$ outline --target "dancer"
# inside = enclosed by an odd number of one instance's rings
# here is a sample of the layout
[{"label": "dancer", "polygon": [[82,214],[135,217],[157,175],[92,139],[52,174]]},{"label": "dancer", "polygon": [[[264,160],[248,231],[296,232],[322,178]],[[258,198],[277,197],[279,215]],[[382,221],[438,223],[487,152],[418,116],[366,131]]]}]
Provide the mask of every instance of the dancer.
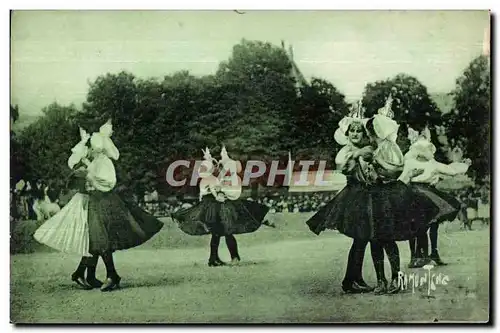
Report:
[{"label": "dancer", "polygon": [[428,197],[439,208],[439,212],[430,223],[429,236],[431,243],[431,253],[430,258],[428,252],[428,245],[427,230],[423,230],[417,237],[409,240],[411,257],[408,267],[413,268],[422,267],[427,264],[432,260],[438,265],[447,265],[440,258],[437,245],[439,224],[445,221],[453,221],[457,216],[461,208],[461,203],[451,195],[438,190],[433,185],[444,175],[453,176],[467,173],[471,161],[467,159],[462,162],[454,162],[449,165],[437,162],[434,157],[437,148],[431,143],[431,133],[427,127],[420,133],[410,128],[409,127],[408,134],[411,144],[409,151],[405,155],[405,172],[412,168],[418,168],[424,170],[422,174],[411,179],[411,185],[414,190]]},{"label": "dancer", "polygon": [[[347,185],[325,206],[306,222],[311,230],[317,234],[326,229],[337,229],[345,235],[354,239],[349,255],[347,271],[342,286],[344,291],[357,293],[373,290],[362,280],[361,269],[366,245],[370,241],[372,255],[378,282],[375,292],[384,294],[387,290],[387,281],[384,274],[384,249],[386,249],[391,263],[392,273],[390,292],[397,292],[397,278],[399,270],[399,254],[395,240],[409,239],[423,223],[418,217],[418,210],[431,204],[424,199],[414,196],[412,191],[404,184],[410,180],[400,177],[403,169],[403,155],[395,143],[398,127],[397,123],[388,117],[391,101],[389,98],[386,106],[379,110],[379,114],[367,120],[359,116],[347,118],[340,123],[340,129],[335,134],[337,141],[346,145],[336,157],[336,162],[347,176]],[[342,139],[341,133],[346,133],[345,128],[349,129],[347,137],[351,138],[351,144]],[[419,170],[412,170],[411,176],[418,174]],[[365,126],[352,125],[359,122]],[[355,123],[351,118],[359,118]]]},{"label": "dancer", "polygon": [[[400,270],[400,264],[399,249],[395,241],[408,240],[426,228],[426,223],[436,215],[438,211],[433,202],[423,195],[414,191],[407,185],[411,178],[415,177],[424,171],[418,167],[408,168],[407,172],[403,174],[404,164],[404,157],[396,142],[399,125],[392,119],[394,115],[391,109],[392,105],[392,96],[389,96],[384,107],[378,110],[378,113],[367,121],[366,128],[370,138],[377,147],[373,154],[373,160],[371,166],[374,170],[371,174],[373,178],[370,188],[372,201],[371,206],[374,230],[372,239],[376,240],[380,247],[376,247],[372,253],[378,282],[375,290],[376,294],[389,293],[397,293],[400,289],[398,282],[398,274]],[[384,269],[384,249],[391,265],[391,281],[389,287],[385,278]]]},{"label": "dancer", "polygon": [[349,252],[345,276],[341,288],[347,293],[357,293],[368,292],[374,290],[364,280],[362,276],[362,266],[366,247],[369,241],[369,232],[363,222],[369,219],[367,212],[364,208],[368,199],[368,191],[365,176],[361,167],[360,160],[371,158],[374,149],[370,144],[364,125],[368,119],[363,119],[361,105],[359,107],[341,120],[334,136],[337,143],[343,146],[336,156],[335,161],[338,170],[346,176],[347,183],[343,190],[306,222],[309,227],[316,235],[327,229],[337,229],[346,236],[354,239]]},{"label": "dancer", "polygon": [[[95,275],[95,268],[100,255],[106,267],[107,277],[101,287],[101,291],[110,291],[120,286],[121,277],[117,274],[112,255],[114,251],[128,249],[143,244],[163,228],[163,223],[131,202],[123,200],[113,190],[116,183],[115,169],[111,158],[118,160],[120,154],[111,139],[112,131],[111,120],[99,128],[99,132],[93,133],[90,139],[91,149],[86,149],[87,136],[82,139],[69,161],[69,165],[81,160],[86,166],[78,169],[78,173],[85,175],[84,181],[86,194],[78,193],[74,195],[72,199],[60,212],[46,222],[36,233],[35,237],[38,241],[61,251],[80,254],[84,256],[75,272],[71,279],[87,289],[89,285],[96,288],[101,282],[94,280],[95,284],[88,283]],[[87,281],[83,276],[86,267],[88,271]]]},{"label": "dancer", "polygon": [[[80,128],[80,142],[71,149],[72,154],[68,160],[68,165],[72,172],[69,177],[66,187],[76,192],[67,204],[62,208],[60,212],[48,220],[35,232],[34,237],[37,241],[64,253],[77,254],[82,256],[80,263],[70,278],[84,289],[101,288],[102,282],[96,278],[95,274],[98,257],[94,256],[89,253],[88,219],[88,196],[85,184],[86,168],[81,161],[88,155],[88,148],[86,145],[90,137],[84,129]],[[87,277],[84,276],[87,269]]]},{"label": "dancer", "polygon": [[254,232],[262,225],[269,208],[256,202],[239,199],[241,192],[241,184],[238,180],[237,172],[242,169],[240,163],[230,159],[224,146],[221,152],[222,158],[219,164],[212,156],[208,148],[204,151],[204,160],[201,164],[199,174],[201,181],[199,186],[200,190],[200,202],[194,206],[186,209],[182,209],[172,214],[172,219],[178,223],[180,229],[188,235],[202,235],[211,234],[209,264],[210,268],[227,265],[220,258],[218,252],[221,237],[224,236],[233,264],[237,264],[241,260],[238,250],[235,234],[241,234]]}]

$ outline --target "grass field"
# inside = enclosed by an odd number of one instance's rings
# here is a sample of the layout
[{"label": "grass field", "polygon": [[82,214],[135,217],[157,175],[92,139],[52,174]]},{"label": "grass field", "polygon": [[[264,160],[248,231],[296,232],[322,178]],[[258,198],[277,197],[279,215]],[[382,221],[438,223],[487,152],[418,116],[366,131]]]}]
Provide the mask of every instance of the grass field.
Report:
[{"label": "grass field", "polygon": [[[307,323],[342,322],[398,322],[407,321],[430,322],[486,322],[489,317],[489,228],[478,226],[472,231],[461,231],[456,224],[440,230],[440,252],[449,265],[433,268],[433,272],[449,275],[447,286],[439,285],[428,295],[427,285],[392,296],[367,294],[361,295],[344,295],[340,287],[351,239],[332,231],[316,236],[309,231],[304,223],[310,214],[275,214],[277,229],[263,227],[255,233],[237,237],[243,262],[240,266],[213,268],[207,266],[209,237],[193,237],[182,234],[168,219],[164,229],[149,242],[140,247],[114,254],[117,268],[122,278],[122,288],[110,293],[103,293],[98,290],[83,291],[70,281],[70,276],[79,261],[79,257],[44,251],[11,256],[11,321],[15,323]],[[425,271],[405,268],[409,258],[408,243],[400,242],[402,270],[406,273],[417,272],[422,276]],[[375,284],[375,275],[368,247],[364,267],[364,277],[368,283]],[[106,272],[100,260],[97,275],[103,279]],[[221,257],[227,260],[228,254],[225,244],[221,242]],[[386,271],[389,276],[389,267],[386,263]]]}]

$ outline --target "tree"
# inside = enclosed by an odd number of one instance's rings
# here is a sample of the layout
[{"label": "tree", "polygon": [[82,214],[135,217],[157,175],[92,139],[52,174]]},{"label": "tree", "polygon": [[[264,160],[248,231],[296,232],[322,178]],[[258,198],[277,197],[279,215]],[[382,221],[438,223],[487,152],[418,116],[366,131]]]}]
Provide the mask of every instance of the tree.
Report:
[{"label": "tree", "polygon": [[291,121],[291,131],[292,135],[290,139],[294,152],[294,156],[301,158],[319,159],[324,160],[333,161],[336,154],[337,143],[334,141],[333,133],[339,122],[349,111],[349,105],[345,100],[345,96],[338,91],[331,83],[325,80],[317,78],[312,78],[310,85],[304,86],[300,89],[300,97],[298,97]]},{"label": "tree", "polygon": [[83,127],[90,132],[98,131],[100,126],[111,118],[113,125],[113,140],[120,152],[120,159],[114,163],[120,184],[128,188],[140,196],[148,188],[151,181],[154,177],[151,173],[154,164],[155,138],[149,135],[155,122],[157,115],[161,110],[161,85],[153,80],[138,81],[133,74],[123,71],[116,74],[107,74],[98,77],[94,82],[90,83],[86,101],[83,105],[83,111],[78,118],[79,126]]},{"label": "tree", "polygon": [[13,107],[11,104],[10,109],[11,126],[10,135],[10,184],[11,188],[14,187],[17,182],[22,179],[25,173],[25,162],[23,158],[23,154],[22,147],[16,134],[12,129],[12,124],[18,120],[19,116],[19,110],[17,105]]},{"label": "tree", "polygon": [[11,104],[10,107],[10,117],[13,123],[15,123],[19,118],[19,112],[18,105],[12,106]]},{"label": "tree", "polygon": [[[429,126],[435,144],[440,148],[437,138],[434,127],[441,124],[441,114],[437,106],[428,93],[427,88],[414,77],[404,74],[399,74],[392,78],[367,84],[364,91],[362,99],[362,103],[366,110],[366,116],[370,117],[377,113],[378,109],[383,107],[390,94],[393,98],[392,109],[394,113],[394,118],[400,125],[398,143],[404,152],[409,148],[409,142],[407,138],[408,130],[408,126],[419,131],[423,130],[425,126]],[[441,149],[440,149],[438,159],[443,159],[443,154]]]},{"label": "tree", "polygon": [[243,154],[250,158],[275,158],[281,155],[285,156],[289,148],[287,125],[296,99],[295,80],[292,74],[292,68],[289,58],[282,48],[258,41],[243,41],[234,47],[232,55],[228,61],[221,63],[216,74],[216,81],[221,89],[220,98],[211,109],[212,117],[218,120],[218,124],[223,124],[215,129],[214,134],[218,142],[232,146],[239,154]]},{"label": "tree", "polygon": [[74,105],[66,106],[61,106],[55,102],[42,110],[44,115],[35,122],[31,124],[19,134],[19,150],[26,162],[25,179],[30,180],[41,180],[58,188],[64,186],[65,177],[69,175],[70,171],[67,165],[67,160],[71,152],[71,148],[80,140],[78,127],[74,121],[75,115],[79,112]]},{"label": "tree", "polygon": [[479,56],[472,61],[456,81],[456,87],[452,92],[454,102],[454,106],[447,122],[448,132],[448,136],[463,145],[465,156],[471,159],[473,163],[472,169],[476,171],[476,175],[481,178],[489,174],[490,170],[490,151],[491,145],[490,132],[491,114],[490,67],[489,58],[485,56]]}]

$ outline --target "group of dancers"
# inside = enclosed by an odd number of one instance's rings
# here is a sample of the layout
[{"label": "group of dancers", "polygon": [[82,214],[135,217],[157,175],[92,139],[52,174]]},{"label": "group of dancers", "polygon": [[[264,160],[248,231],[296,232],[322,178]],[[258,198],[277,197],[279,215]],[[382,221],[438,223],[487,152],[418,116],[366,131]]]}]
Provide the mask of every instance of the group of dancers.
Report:
[{"label": "group of dancers", "polygon": [[[349,116],[342,119],[335,134],[336,141],[344,147],[337,154],[335,162],[338,168],[347,177],[347,184],[331,201],[306,222],[312,232],[318,234],[327,229],[335,229],[354,240],[349,252],[346,272],[341,288],[348,293],[361,293],[373,291],[377,294],[393,294],[402,290],[398,283],[398,274],[400,270],[399,250],[396,241],[409,240],[411,255],[410,268],[421,267],[433,260],[439,265],[444,264],[437,251],[437,234],[439,223],[454,219],[458,213],[460,205],[456,199],[438,190],[434,186],[443,175],[454,175],[467,172],[471,160],[447,164],[438,163],[434,158],[435,147],[430,140],[430,133],[427,127],[420,134],[409,128],[409,138],[412,144],[409,150],[404,156],[396,142],[399,126],[393,119],[391,95],[383,106],[375,116],[368,119],[363,117],[363,109],[359,108]],[[363,279],[362,270],[365,250],[369,242],[377,280],[376,287],[369,286]],[[384,250],[388,257],[391,268],[390,284],[386,279],[384,269]],[[430,227],[432,254],[428,255],[427,231]]]},{"label": "group of dancers", "polygon": [[[347,178],[346,186],[327,204],[306,222],[312,232],[319,234],[326,229],[334,229],[353,239],[342,289],[348,293],[374,292],[378,294],[398,292],[397,278],[400,270],[399,250],[396,241],[409,240],[412,258],[409,267],[421,267],[431,260],[443,265],[437,250],[437,230],[440,222],[453,219],[453,215],[458,213],[459,204],[455,199],[439,191],[433,186],[441,175],[466,173],[471,161],[442,164],[434,160],[435,147],[431,142],[428,130],[418,133],[410,131],[411,148],[405,156],[396,143],[399,125],[392,118],[392,99],[390,95],[385,105],[371,118],[364,118],[360,108],[341,120],[335,135],[336,140],[342,147],[335,159],[338,168]],[[114,265],[113,252],[139,246],[153,237],[163,226],[162,222],[116,191],[116,175],[112,159],[118,161],[119,153],[112,140],[112,125],[109,121],[90,136],[84,129],[80,129],[81,140],[73,149],[67,164],[72,171],[68,185],[75,193],[70,201],[54,216],[41,225],[34,235],[36,240],[62,252],[81,255],[81,260],[71,279],[84,289],[100,288],[103,292],[118,288],[121,280]],[[241,163],[230,158],[225,147],[222,147],[220,161],[213,158],[208,148],[203,150],[204,158],[198,171],[200,179],[200,201],[192,207],[180,209],[171,216],[183,232],[189,235],[211,235],[208,267],[225,266],[218,253],[221,238],[224,237],[231,257],[231,264],[236,265],[241,260],[235,235],[255,232],[264,224],[269,208],[254,201],[240,199],[241,185],[238,174],[242,171]],[[365,250],[369,242],[378,285],[372,288],[363,280],[362,271]],[[102,283],[96,276],[96,267],[100,256],[108,274]],[[392,272],[389,284],[384,273],[384,250],[387,254]],[[427,230],[431,229],[432,254],[428,254]]]}]

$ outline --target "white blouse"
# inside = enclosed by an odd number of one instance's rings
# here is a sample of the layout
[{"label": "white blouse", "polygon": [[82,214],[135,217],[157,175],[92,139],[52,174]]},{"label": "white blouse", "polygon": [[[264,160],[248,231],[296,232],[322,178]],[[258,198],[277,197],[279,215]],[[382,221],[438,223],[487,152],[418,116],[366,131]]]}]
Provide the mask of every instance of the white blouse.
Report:
[{"label": "white blouse", "polygon": [[116,176],[115,169],[113,163],[109,157],[102,153],[96,156],[93,161],[89,164],[88,168],[87,179],[90,184],[96,189],[102,192],[109,192],[115,187],[116,183]]}]

